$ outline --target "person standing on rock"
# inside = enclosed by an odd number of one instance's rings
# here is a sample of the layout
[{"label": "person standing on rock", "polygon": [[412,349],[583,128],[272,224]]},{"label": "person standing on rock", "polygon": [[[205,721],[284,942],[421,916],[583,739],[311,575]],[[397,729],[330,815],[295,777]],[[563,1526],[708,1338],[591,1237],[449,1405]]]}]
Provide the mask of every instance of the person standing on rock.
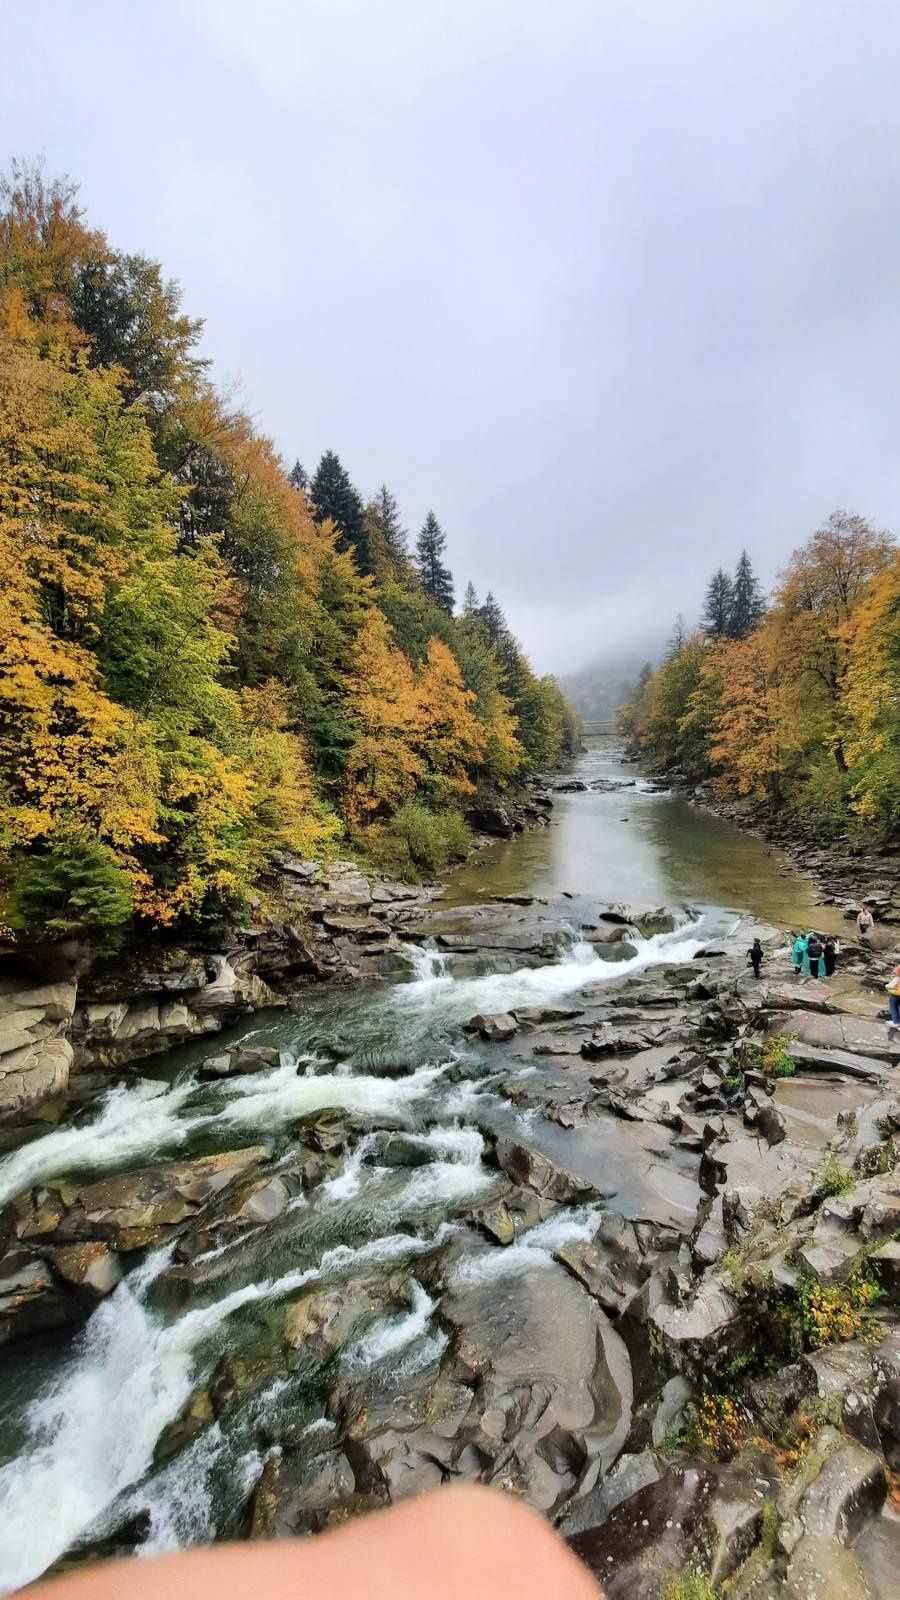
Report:
[{"label": "person standing on rock", "polygon": [[864,903],[857,916],[857,927],[860,940],[864,943],[868,943],[874,924],[874,916],[869,906]]},{"label": "person standing on rock", "polygon": [[748,952],[748,958],[753,970],[755,979],[760,979],[760,968],[763,955],[760,939],[755,938],[751,947]]},{"label": "person standing on rock", "polygon": [[793,958],[795,975],[800,976],[803,970],[807,955],[806,938],[803,934],[798,934],[793,947]]},{"label": "person standing on rock", "polygon": [[811,933],[807,939],[807,963],[809,975],[814,979],[819,979],[820,961],[824,953],[822,944],[817,934]]},{"label": "person standing on rock", "polygon": [[825,940],[824,945],[824,973],[826,978],[833,977],[836,967],[836,958],[837,952],[836,941],[832,936],[828,936]]},{"label": "person standing on rock", "polygon": [[893,974],[886,985],[888,996],[889,1008],[888,1039],[891,1043],[900,1029],[900,964],[894,970]]}]

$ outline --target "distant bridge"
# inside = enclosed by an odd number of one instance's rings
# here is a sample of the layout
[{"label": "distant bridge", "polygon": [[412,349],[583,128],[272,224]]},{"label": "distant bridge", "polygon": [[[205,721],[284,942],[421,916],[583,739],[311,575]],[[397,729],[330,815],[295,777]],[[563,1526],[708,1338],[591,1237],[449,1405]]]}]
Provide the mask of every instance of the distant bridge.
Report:
[{"label": "distant bridge", "polygon": [[599,736],[605,734],[615,734],[618,730],[614,719],[598,721],[582,721],[581,726],[583,733],[588,736]]}]

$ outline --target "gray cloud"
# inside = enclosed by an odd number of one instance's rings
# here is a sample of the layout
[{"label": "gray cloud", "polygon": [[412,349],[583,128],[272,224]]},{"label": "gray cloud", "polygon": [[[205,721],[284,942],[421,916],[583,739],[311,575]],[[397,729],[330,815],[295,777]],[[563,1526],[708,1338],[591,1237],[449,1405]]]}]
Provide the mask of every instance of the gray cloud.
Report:
[{"label": "gray cloud", "polygon": [[207,324],[206,347],[222,377],[239,375],[246,404],[287,455],[309,464],[333,446],[366,493],[386,478],[414,530],[432,505],[448,531],[456,579],[494,587],[539,667],[563,670],[695,609],[709,569],[749,546],[765,579],[836,503],[896,526],[900,473],[897,384],[900,330],[900,14],[892,0],[641,0],[564,0],[552,7],[515,0],[192,0],[122,6],[111,0],[47,0],[40,39],[22,6],[0,17],[0,48],[17,71],[0,107],[0,146],[8,155],[46,150],[48,168],[80,178],[85,205],[118,245],[158,255]]}]

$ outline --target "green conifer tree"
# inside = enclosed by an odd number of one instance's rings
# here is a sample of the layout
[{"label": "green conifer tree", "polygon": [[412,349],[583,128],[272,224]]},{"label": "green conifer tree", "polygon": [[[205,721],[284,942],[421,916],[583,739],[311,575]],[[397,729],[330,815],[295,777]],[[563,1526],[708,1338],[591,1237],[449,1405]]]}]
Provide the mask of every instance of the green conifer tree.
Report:
[{"label": "green conifer tree", "polygon": [[446,537],[433,512],[429,511],[416,543],[416,565],[424,592],[443,610],[452,616],[454,604],[454,587],[452,574],[442,560],[446,544]]},{"label": "green conifer tree", "polygon": [[353,551],[360,572],[367,575],[373,570],[365,524],[364,508],[360,497],[336,453],[328,449],[322,456],[310,486],[310,494],[316,522],[332,521],[339,533],[339,549]]},{"label": "green conifer tree", "polygon": [[744,639],[759,626],[765,613],[765,602],[760,585],[755,575],[748,553],[744,549],[737,564],[733,583],[731,612],[728,631],[730,636],[737,639]]},{"label": "green conifer tree", "polygon": [[708,638],[715,640],[730,636],[734,598],[732,578],[721,568],[715,572],[708,585],[701,620],[701,625]]}]

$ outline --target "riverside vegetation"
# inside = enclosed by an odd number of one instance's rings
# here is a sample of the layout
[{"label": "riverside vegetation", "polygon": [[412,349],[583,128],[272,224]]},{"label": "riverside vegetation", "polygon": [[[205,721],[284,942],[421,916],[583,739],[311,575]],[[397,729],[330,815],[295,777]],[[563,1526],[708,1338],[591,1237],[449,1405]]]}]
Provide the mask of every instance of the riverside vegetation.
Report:
[{"label": "riverside vegetation", "polygon": [[184,313],[177,288],[150,259],[117,251],[83,218],[70,183],[46,181],[40,169],[17,166],[0,188],[0,898],[7,927],[21,942],[72,936],[109,949],[128,930],[186,930],[235,923],[261,893],[275,852],[334,853],[339,840],[396,870],[432,872],[469,848],[466,813],[480,795],[496,797],[576,746],[575,721],[554,681],[535,677],[492,595],[480,604],[470,583],[459,617],[440,524],[430,511],[411,557],[395,499],[384,485],[364,504],[335,453],[327,451],[310,481],[299,462],[287,473],[272,445],[216,387],[197,349],[202,324]]},{"label": "riverside vegetation", "polygon": [[720,799],[739,799],[798,825],[807,836],[862,848],[896,846],[900,833],[900,552],[892,535],[872,528],[862,517],[837,511],[790,559],[767,606],[745,552],[733,578],[720,569],[710,582],[701,627],[690,633],[679,618],[665,661],[657,670],[645,666],[620,715],[621,727],[636,749],[665,770],[677,770],[691,782],[710,782]]}]

